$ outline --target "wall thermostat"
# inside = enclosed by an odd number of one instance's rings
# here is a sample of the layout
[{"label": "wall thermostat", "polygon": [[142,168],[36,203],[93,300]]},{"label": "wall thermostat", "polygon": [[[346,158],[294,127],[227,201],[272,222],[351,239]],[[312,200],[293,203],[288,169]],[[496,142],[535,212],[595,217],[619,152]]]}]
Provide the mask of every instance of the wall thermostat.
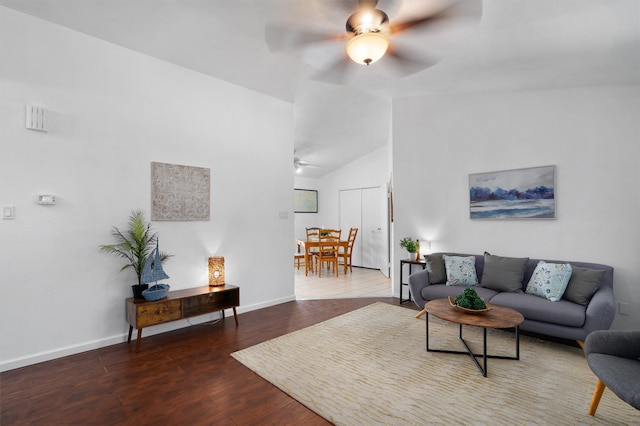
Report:
[{"label": "wall thermostat", "polygon": [[38,195],[36,200],[37,204],[44,205],[54,205],[56,201],[56,197],[53,195]]}]

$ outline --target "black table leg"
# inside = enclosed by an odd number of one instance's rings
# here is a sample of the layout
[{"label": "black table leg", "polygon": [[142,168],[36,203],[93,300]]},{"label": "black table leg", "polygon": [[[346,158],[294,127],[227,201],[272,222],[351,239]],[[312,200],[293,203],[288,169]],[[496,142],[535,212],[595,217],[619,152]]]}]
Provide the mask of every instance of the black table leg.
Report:
[{"label": "black table leg", "polygon": [[[439,349],[434,349],[429,347],[429,329],[428,318],[429,314],[427,312],[425,321],[426,325],[426,352],[434,352],[454,354],[464,354],[469,355],[477,367],[484,377],[487,377],[487,358],[501,359],[518,360],[520,359],[519,343],[519,327],[515,326],[516,348],[516,357],[509,356],[495,355],[487,354],[487,329],[483,328],[483,354],[477,354],[473,352],[463,337],[462,330],[463,325],[459,323],[459,339],[463,344],[466,350],[467,351],[458,351]],[[483,358],[482,366],[478,360],[479,356]]]}]

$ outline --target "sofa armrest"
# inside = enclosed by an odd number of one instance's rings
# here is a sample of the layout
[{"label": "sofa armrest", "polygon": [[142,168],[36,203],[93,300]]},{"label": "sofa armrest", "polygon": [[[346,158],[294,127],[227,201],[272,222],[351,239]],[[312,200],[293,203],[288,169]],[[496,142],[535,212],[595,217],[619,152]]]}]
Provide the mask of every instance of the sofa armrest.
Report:
[{"label": "sofa armrest", "polygon": [[586,309],[586,317],[584,327],[583,327],[587,335],[591,332],[597,330],[608,330],[614,319],[616,310],[615,301],[612,287],[601,287],[594,295],[591,300]]},{"label": "sofa armrest", "polygon": [[414,301],[419,308],[423,310],[425,303],[426,305],[427,300],[423,298],[421,290],[425,287],[430,285],[429,277],[429,273],[427,269],[425,269],[412,274],[411,274],[409,278],[409,286],[411,294],[413,297]]}]

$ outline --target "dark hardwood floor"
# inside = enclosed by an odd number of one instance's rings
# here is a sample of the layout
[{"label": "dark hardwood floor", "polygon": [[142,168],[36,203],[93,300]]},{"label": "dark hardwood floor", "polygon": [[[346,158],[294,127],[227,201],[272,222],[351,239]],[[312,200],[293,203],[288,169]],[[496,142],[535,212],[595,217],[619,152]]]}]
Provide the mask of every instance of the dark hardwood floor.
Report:
[{"label": "dark hardwood floor", "polygon": [[[6,372],[0,374],[0,422],[3,426],[28,424],[43,425],[138,425],[152,424],[173,425],[301,425],[325,425],[329,423],[236,361],[230,353],[331,318],[378,301],[398,305],[397,298],[355,298],[344,299],[295,301],[239,315],[239,328],[228,314],[224,321],[193,326],[174,331],[143,338],[140,353],[136,354],[134,341],[110,346]],[[404,307],[417,310],[414,303],[404,303]]]}]

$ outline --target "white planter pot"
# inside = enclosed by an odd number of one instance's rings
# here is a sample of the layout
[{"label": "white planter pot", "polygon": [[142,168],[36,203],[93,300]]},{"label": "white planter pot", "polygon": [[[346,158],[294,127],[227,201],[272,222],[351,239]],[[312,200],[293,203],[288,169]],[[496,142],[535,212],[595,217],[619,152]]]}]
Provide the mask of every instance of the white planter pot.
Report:
[{"label": "white planter pot", "polygon": [[413,252],[414,253],[408,252],[408,260],[412,261],[416,261],[417,259],[417,253]]}]

